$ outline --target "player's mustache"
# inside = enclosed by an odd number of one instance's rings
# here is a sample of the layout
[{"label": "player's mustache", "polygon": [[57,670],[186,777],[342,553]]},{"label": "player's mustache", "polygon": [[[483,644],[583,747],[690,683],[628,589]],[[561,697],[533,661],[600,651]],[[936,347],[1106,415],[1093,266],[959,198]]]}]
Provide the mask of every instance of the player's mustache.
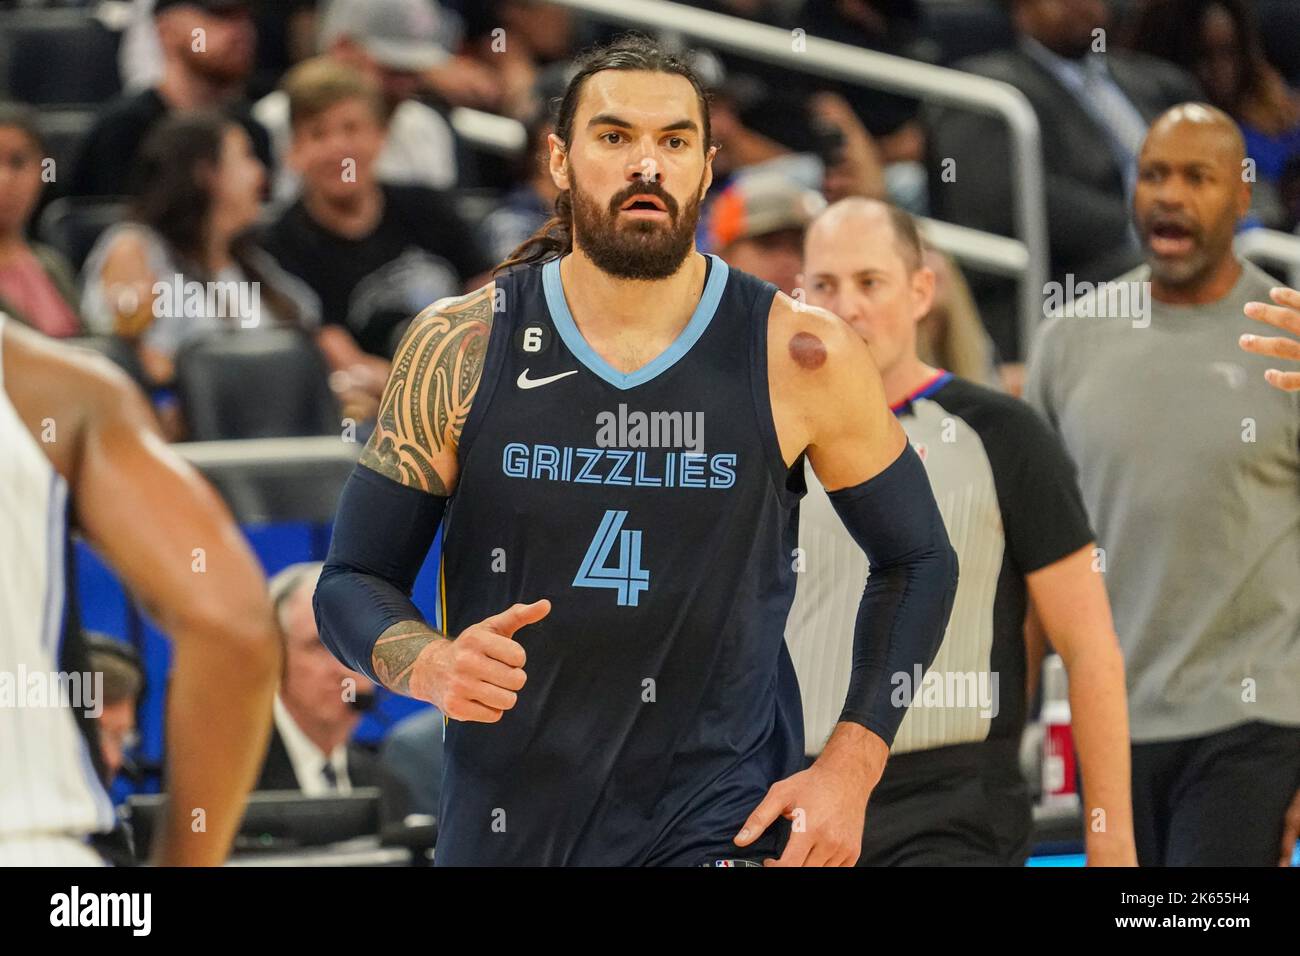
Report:
[{"label": "player's mustache", "polygon": [[634,184],[627,189],[615,196],[610,205],[610,214],[616,216],[626,202],[634,196],[639,195],[655,196],[663,202],[670,216],[675,220],[677,216],[678,205],[674,198],[659,186],[650,184]]}]

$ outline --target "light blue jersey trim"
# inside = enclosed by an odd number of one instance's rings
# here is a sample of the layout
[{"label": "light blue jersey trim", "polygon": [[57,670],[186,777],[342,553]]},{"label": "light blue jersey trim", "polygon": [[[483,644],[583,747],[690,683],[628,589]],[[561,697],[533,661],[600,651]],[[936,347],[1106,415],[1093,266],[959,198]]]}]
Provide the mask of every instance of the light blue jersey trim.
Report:
[{"label": "light blue jersey trim", "polygon": [[592,372],[616,388],[626,390],[647,382],[671,367],[684,356],[703,334],[713,317],[726,286],[729,269],[726,263],[716,255],[706,253],[713,264],[701,297],[688,323],[672,344],[652,361],[631,373],[623,373],[612,367],[590,347],[577,327],[566,301],[560,275],[560,258],[554,259],[543,265],[543,284],[547,307],[559,335],[573,355]]}]

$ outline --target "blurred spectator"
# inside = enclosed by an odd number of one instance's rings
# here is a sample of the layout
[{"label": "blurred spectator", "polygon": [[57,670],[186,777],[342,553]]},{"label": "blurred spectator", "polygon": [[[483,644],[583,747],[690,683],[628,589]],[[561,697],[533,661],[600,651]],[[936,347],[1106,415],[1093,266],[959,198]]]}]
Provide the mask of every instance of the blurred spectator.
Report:
[{"label": "blurred spectator", "polygon": [[[258,218],[265,173],[242,126],[217,113],[200,112],[170,116],[150,134],[139,155],[135,175],[140,187],[127,220],[110,228],[98,239],[84,266],[82,311],[91,330],[100,334],[116,334],[135,341],[145,373],[155,384],[166,385],[174,378],[174,355],[184,343],[201,336],[230,329],[292,325],[312,329],[319,323],[319,304],[309,289],[282,271],[270,256],[253,245],[248,231]],[[203,295],[193,295],[191,282],[201,283]]]},{"label": "blurred spectator", "polygon": [[171,111],[223,108],[244,127],[258,158],[265,164],[270,162],[270,143],[266,132],[252,117],[243,101],[245,83],[252,69],[256,38],[248,0],[157,0],[154,14],[163,61],[162,79],[145,90],[125,93],[105,106],[81,145],[68,192],[75,196],[118,196],[130,193],[130,173],[142,144],[155,125]]},{"label": "blurred spectator", "polygon": [[1234,228],[1249,208],[1251,185],[1240,177],[1245,146],[1233,120],[1216,108],[1190,102],[1156,120],[1142,148],[1133,212],[1147,262],[1043,325],[1033,351],[1024,394],[1057,430],[1078,467],[1081,490],[1093,522],[1126,665],[1132,738],[1132,787],[1138,858],[1141,866],[1272,866],[1294,849],[1283,845],[1286,815],[1300,797],[1300,591],[1300,464],[1295,396],[1271,388],[1263,376],[1273,360],[1231,350],[1234,337],[1258,328],[1242,312],[1250,301],[1267,301],[1274,280],[1233,253]]},{"label": "blurred spectator", "polygon": [[[922,12],[921,0],[808,0],[797,17],[797,25],[804,27],[810,35],[899,56],[915,56],[914,45],[919,35]],[[920,162],[924,160],[924,136],[918,117],[919,104],[915,100],[853,84],[830,84],[820,80],[819,86],[841,92],[878,142],[885,163]]]},{"label": "blurred spectator", "polygon": [[[382,121],[387,127],[387,136],[376,164],[376,175],[384,181],[399,184],[416,184],[439,189],[451,188],[458,181],[454,134],[447,120],[437,111],[416,99],[424,84],[423,74],[447,62],[452,55],[444,46],[438,5],[427,0],[332,0],[320,19],[319,49],[322,54],[367,74],[379,87],[382,97]],[[276,162],[272,194],[277,203],[293,201],[301,187],[297,172],[287,161],[292,136],[288,95],[283,88],[268,94],[254,106],[254,116],[270,133]]]},{"label": "blurred spectator", "polygon": [[433,83],[443,98],[459,105],[475,106],[522,120],[532,114],[535,106],[532,96],[546,67],[564,62],[575,53],[578,26],[572,10],[536,0],[463,0],[459,5],[467,16],[468,48],[487,71],[491,82],[490,88],[481,91],[476,101],[469,99],[464,91],[451,88],[452,75],[438,75]]},{"label": "blurred spectator", "polygon": [[304,563],[289,566],[274,576],[268,586],[285,643],[285,665],[281,685],[274,702],[274,725],[267,755],[255,789],[260,790],[298,790],[307,796],[351,793],[352,788],[377,785],[377,759],[373,753],[349,741],[366,708],[373,702],[374,687],[368,678],[344,668],[320,642],[311,600],[321,568],[320,563]]},{"label": "blurred spectator", "polygon": [[284,268],[306,282],[321,298],[323,328],[317,340],[332,369],[345,372],[378,396],[387,377],[388,363],[405,323],[436,300],[465,291],[467,283],[493,264],[446,195],[422,186],[381,184],[376,177],[376,161],[383,144],[383,113],[377,86],[360,71],[322,56],[298,65],[287,74],[283,85],[289,99],[293,136],[287,161],[302,176],[303,194],[267,231],[263,242]]},{"label": "blurred spectator", "polygon": [[721,256],[731,265],[772,283],[785,293],[797,297],[798,277],[801,269],[804,228],[826,204],[824,197],[777,173],[757,172],[738,177],[711,204],[704,228],[707,236],[707,248]]},{"label": "blurred spectator", "polygon": [[538,110],[534,120],[527,125],[527,146],[515,178],[517,185],[506,194],[497,206],[483,221],[482,232],[491,257],[498,262],[505,260],[513,250],[536,232],[551,215],[559,192],[549,171],[547,138],[554,130],[554,125],[546,111]]},{"label": "blurred spectator", "polygon": [[[248,0],[252,8],[257,39],[254,72],[249,82],[250,92],[259,95],[274,88],[281,74],[293,64],[315,53],[317,7],[325,5],[319,0]],[[130,90],[148,89],[162,78],[163,59],[153,15],[155,0],[133,0],[125,14],[118,56],[118,66],[123,88]]]},{"label": "blurred spectator", "polygon": [[935,289],[930,309],[917,325],[917,354],[920,361],[928,365],[946,369],[963,379],[1019,395],[1019,382],[1010,382],[999,376],[994,364],[992,343],[981,321],[979,312],[964,276],[955,262],[947,255],[927,245],[923,251],[924,264],[935,274]]},{"label": "blurred spectator", "polygon": [[130,645],[102,634],[87,631],[84,635],[88,666],[91,673],[102,674],[102,709],[98,719],[98,737],[106,787],[110,787],[127,761],[127,754],[134,745],[136,734],[136,716],[137,706],[144,689],[144,669],[138,654]]},{"label": "blurred spectator", "polygon": [[1195,74],[1211,103],[1235,118],[1245,139],[1247,156],[1255,161],[1256,188],[1253,195],[1252,220],[1268,227],[1290,230],[1296,226],[1295,213],[1284,204],[1282,189],[1288,165],[1300,161],[1300,95],[1288,87],[1281,74],[1267,61],[1253,8],[1242,0],[1146,0],[1135,13],[1129,38],[1131,48],[1171,61]]},{"label": "blurred spectator", "polygon": [[440,711],[430,707],[407,717],[394,726],[385,739],[380,752],[379,771],[381,792],[380,809],[381,827],[385,830],[402,822],[412,815],[438,816],[443,768],[443,741],[444,719]]},{"label": "blurred spectator", "polygon": [[[1077,281],[1101,281],[1135,264],[1140,255],[1127,216],[1127,198],[1133,187],[1136,154],[1149,121],[1166,108],[1198,95],[1193,79],[1177,67],[1151,57],[1116,49],[1106,39],[1110,8],[1104,0],[1010,0],[1018,46],[960,62],[958,68],[1012,84],[1027,96],[1037,115],[1041,129],[1052,278],[1060,282],[1070,272]],[[1012,235],[1015,201],[1009,136],[1004,123],[966,110],[947,109],[936,112],[931,125],[933,171],[946,163],[954,178],[934,177],[931,181],[931,204],[940,218],[1003,235]],[[1009,282],[984,280],[976,283],[983,314],[1003,361],[1021,356],[1014,292]]]},{"label": "blurred spectator", "polygon": [[43,161],[47,154],[33,111],[20,105],[0,103],[0,310],[47,335],[65,337],[81,334],[81,322],[75,307],[76,297],[74,277],[70,266],[56,250],[27,240],[27,226],[43,189]]}]

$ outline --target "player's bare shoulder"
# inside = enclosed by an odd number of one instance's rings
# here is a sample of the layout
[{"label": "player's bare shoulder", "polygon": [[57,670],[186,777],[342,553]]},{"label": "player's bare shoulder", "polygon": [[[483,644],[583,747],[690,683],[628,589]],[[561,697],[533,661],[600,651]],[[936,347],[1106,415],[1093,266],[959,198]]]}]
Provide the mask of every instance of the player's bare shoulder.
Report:
[{"label": "player's bare shoulder", "polygon": [[773,301],[768,322],[768,375],[773,414],[782,451],[788,465],[827,427],[845,405],[862,404],[881,395],[879,376],[865,343],[841,318],[824,308],[809,306],[778,291]]},{"label": "player's bare shoulder", "polygon": [[496,282],[490,282],[469,294],[437,300],[413,320],[394,356],[393,366],[380,406],[376,428],[360,457],[360,463],[394,480],[433,494],[449,495],[457,475],[456,454],[459,440],[483,371],[494,310]]},{"label": "player's bare shoulder", "polygon": [[153,417],[142,394],[112,361],[89,349],[76,347],[49,338],[9,318],[1,324],[4,390],[22,421],[56,469],[75,486],[77,465],[86,430],[109,419],[137,422],[142,427],[152,427]]},{"label": "player's bare shoulder", "polygon": [[779,291],[774,298],[769,316],[768,331],[769,369],[775,382],[787,375],[806,385],[845,364],[851,364],[861,359],[861,341],[839,317],[826,309],[805,304]]}]

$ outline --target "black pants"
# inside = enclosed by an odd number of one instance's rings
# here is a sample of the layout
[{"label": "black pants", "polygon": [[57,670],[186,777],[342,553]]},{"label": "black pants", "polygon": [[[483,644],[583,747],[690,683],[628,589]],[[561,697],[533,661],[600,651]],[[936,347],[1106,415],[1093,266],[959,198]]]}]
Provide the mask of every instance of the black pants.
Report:
[{"label": "black pants", "polygon": [[1253,722],[1206,736],[1175,741],[1132,745],[1132,785],[1135,835],[1138,860],[1141,866],[1275,866],[1280,858],[1284,813],[1300,786],[1300,728]]},{"label": "black pants", "polygon": [[1005,740],[952,746],[892,756],[868,804],[859,866],[965,866],[1023,866],[1030,850],[1033,830],[1031,798],[1018,764],[1019,740]]}]

